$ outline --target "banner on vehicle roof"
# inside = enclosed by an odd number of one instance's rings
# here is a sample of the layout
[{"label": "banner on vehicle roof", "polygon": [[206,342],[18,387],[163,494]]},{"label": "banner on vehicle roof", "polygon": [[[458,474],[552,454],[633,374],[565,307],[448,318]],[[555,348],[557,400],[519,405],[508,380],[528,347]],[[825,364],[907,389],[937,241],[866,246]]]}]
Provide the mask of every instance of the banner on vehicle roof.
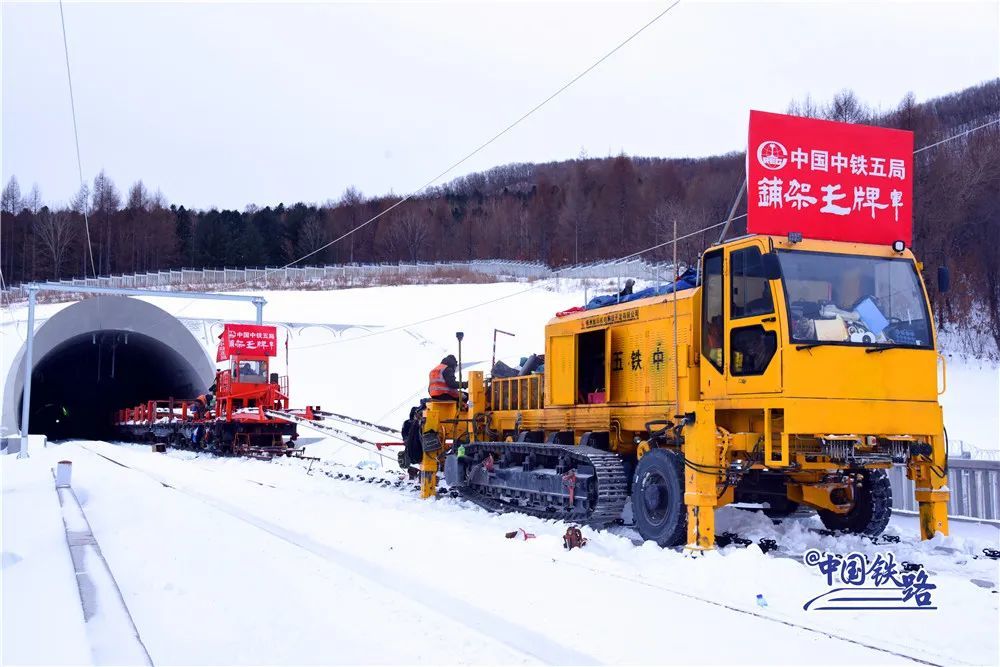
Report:
[{"label": "banner on vehicle roof", "polygon": [[225,359],[234,354],[269,356],[276,356],[276,326],[226,323],[224,327],[216,359]]},{"label": "banner on vehicle roof", "polygon": [[786,235],[790,232],[800,232],[806,238],[879,244],[888,244],[901,239],[909,248],[912,240],[912,193],[913,137],[912,132],[756,111],[750,111],[747,162],[747,232],[752,233]]}]

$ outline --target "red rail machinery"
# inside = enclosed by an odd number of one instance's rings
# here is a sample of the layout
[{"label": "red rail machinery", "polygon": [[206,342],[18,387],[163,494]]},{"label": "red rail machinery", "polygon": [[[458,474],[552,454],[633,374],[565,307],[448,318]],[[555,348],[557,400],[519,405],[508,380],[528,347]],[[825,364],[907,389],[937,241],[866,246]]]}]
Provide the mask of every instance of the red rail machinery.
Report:
[{"label": "red rail machinery", "polygon": [[[214,391],[193,399],[151,400],[137,406],[118,411],[115,420],[116,433],[126,440],[166,443],[179,448],[207,449],[221,454],[244,455],[268,458],[277,455],[301,455],[301,448],[296,448],[297,430],[296,422],[276,417],[275,412],[289,413],[288,377],[270,372],[270,359],[276,356],[276,328],[272,325],[226,324],[220,338],[216,361],[225,367],[216,370]],[[307,407],[304,414],[307,419],[313,419],[311,407]]]}]

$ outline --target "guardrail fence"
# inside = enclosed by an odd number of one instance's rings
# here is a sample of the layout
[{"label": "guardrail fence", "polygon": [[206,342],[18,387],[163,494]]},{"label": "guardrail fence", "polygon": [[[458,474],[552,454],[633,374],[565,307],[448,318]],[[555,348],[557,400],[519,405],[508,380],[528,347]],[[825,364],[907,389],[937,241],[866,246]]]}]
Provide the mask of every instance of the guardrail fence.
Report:
[{"label": "guardrail fence", "polygon": [[[501,280],[541,280],[555,277],[585,279],[631,278],[651,281],[668,280],[671,276],[670,265],[666,263],[650,263],[637,258],[628,261],[598,262],[554,269],[542,263],[505,260],[478,260],[462,262],[397,264],[355,264],[318,266],[179,269],[153,272],[52,281],[57,284],[115,288],[205,290],[216,288],[244,287],[261,289],[334,285],[339,286],[361,286],[371,284],[391,284],[397,281],[443,281],[459,279],[463,276],[478,276]],[[20,285],[2,291],[4,303],[10,303],[27,298],[27,291]]]},{"label": "guardrail fence", "polygon": [[[1000,461],[948,458],[948,486],[950,490],[949,515],[996,521],[1000,519]],[[918,506],[914,498],[914,482],[906,478],[906,469],[902,466],[894,466],[889,472],[889,477],[892,488],[894,509],[917,512]]]}]

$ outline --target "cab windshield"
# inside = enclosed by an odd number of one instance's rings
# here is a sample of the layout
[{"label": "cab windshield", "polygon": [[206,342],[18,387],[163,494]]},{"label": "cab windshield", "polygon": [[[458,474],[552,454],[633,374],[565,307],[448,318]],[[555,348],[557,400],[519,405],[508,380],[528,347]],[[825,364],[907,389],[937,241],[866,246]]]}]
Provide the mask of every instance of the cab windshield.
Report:
[{"label": "cab windshield", "polygon": [[265,383],[267,372],[267,362],[262,360],[246,360],[244,359],[235,364],[236,368],[238,381],[244,383]]},{"label": "cab windshield", "polygon": [[811,343],[828,343],[865,346],[887,345],[927,348],[932,346],[931,330],[924,295],[914,264],[911,260],[800,251],[778,251],[788,308],[792,342]]}]

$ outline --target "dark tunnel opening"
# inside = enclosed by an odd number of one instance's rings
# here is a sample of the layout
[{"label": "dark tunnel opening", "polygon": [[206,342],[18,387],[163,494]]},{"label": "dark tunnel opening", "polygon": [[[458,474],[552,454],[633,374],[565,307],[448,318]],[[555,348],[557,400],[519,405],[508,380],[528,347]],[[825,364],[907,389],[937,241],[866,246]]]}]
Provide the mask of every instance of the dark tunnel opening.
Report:
[{"label": "dark tunnel opening", "polygon": [[32,376],[30,427],[32,433],[44,434],[51,440],[75,438],[86,439],[115,439],[112,422],[117,410],[137,405],[148,400],[174,398],[181,399],[192,398],[206,389],[192,364],[167,345],[149,336],[132,332],[106,330],[77,336],[61,343],[36,364]]}]

